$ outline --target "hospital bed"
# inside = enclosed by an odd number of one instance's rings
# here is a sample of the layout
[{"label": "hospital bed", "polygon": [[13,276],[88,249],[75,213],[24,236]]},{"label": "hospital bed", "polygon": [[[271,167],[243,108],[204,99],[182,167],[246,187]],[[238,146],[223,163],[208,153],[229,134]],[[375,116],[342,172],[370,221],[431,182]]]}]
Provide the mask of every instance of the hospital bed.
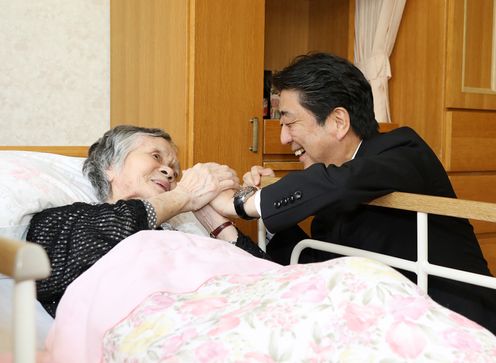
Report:
[{"label": "hospital bed", "polygon": [[[304,240],[297,245],[292,256],[292,263],[296,263],[300,252],[305,248],[317,248],[343,255],[359,256],[378,261],[391,266],[415,272],[418,276],[418,284],[425,292],[427,288],[427,275],[434,275],[471,283],[496,289],[496,278],[451,269],[427,263],[427,214],[431,213],[473,219],[496,222],[496,204],[401,193],[393,193],[368,203],[376,206],[409,210],[417,212],[418,220],[418,262],[413,262],[316,240]],[[9,238],[0,238],[0,272],[14,279],[15,283],[13,323],[13,353],[15,362],[35,362],[35,345],[34,308],[35,298],[34,280],[45,278],[50,272],[49,262],[43,250],[36,245]],[[73,159],[51,155],[49,159],[44,155],[19,152],[19,154],[11,154],[6,157],[18,159],[19,165],[27,166],[33,173],[36,164],[42,160],[50,167],[66,163],[72,168],[60,170],[51,175],[53,179],[46,179],[47,183],[51,180],[56,184],[56,188],[74,187],[78,185],[70,176],[66,186],[62,180],[57,180],[63,173],[67,177],[70,169],[74,172],[80,166],[81,160],[77,161],[73,169]],[[85,189],[83,193],[71,195],[67,198],[80,198],[86,202],[92,199],[84,193],[89,193],[89,189]],[[496,338],[487,332],[484,338],[488,345],[496,349]],[[263,225],[259,223],[259,236],[265,236]],[[20,160],[30,160],[34,156],[33,164]],[[58,199],[56,203],[66,203],[67,201]],[[275,180],[265,179],[264,183],[270,183]],[[42,209],[48,206],[42,204],[37,205]],[[262,246],[264,238],[260,238]],[[0,194],[6,190],[0,189]],[[83,189],[89,187],[85,184]]]}]

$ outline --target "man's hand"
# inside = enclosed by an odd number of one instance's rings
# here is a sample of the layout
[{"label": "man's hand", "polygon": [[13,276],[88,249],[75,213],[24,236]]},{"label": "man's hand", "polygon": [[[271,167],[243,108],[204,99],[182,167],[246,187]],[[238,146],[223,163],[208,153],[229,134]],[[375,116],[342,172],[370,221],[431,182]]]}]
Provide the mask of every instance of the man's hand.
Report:
[{"label": "man's hand", "polygon": [[245,173],[243,177],[243,186],[251,186],[260,187],[261,179],[264,176],[271,177],[275,177],[275,174],[273,170],[269,168],[265,168],[261,166],[252,166],[250,171]]}]

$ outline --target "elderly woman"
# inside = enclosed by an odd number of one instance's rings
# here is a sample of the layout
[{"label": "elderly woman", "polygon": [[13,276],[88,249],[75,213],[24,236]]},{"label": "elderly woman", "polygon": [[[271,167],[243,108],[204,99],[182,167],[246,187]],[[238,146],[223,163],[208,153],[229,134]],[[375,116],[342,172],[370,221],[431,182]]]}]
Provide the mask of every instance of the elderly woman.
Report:
[{"label": "elderly woman", "polygon": [[258,257],[265,257],[264,253],[246,237],[239,233],[230,221],[216,212],[207,204],[224,190],[238,188],[238,179],[235,172],[226,166],[213,163],[198,164],[186,170],[178,182],[180,172],[176,149],[170,136],[162,130],[129,126],[117,126],[107,132],[89,148],[88,157],[83,166],[83,171],[93,186],[101,203],[97,204],[77,203],[45,210],[33,216],[26,240],[40,244],[46,251],[51,261],[52,273],[50,277],[37,283],[38,300],[53,317],[59,301],[68,285],[122,240],[138,231],[159,228],[164,222],[180,213],[192,211],[213,237],[228,240]]}]

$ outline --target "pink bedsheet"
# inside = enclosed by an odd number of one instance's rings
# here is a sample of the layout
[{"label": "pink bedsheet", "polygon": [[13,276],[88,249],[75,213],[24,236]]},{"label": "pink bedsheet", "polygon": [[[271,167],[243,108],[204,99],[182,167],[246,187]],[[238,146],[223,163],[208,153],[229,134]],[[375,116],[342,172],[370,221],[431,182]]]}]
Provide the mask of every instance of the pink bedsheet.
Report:
[{"label": "pink bedsheet", "polygon": [[83,362],[100,362],[102,355],[102,343],[105,332],[123,319],[150,294],[159,291],[178,293],[193,291],[214,276],[226,274],[257,274],[268,270],[282,268],[277,264],[257,258],[226,242],[184,233],[171,231],[142,231],[124,240],[69,286],[58,308],[55,321],[46,342],[50,362],[72,363]]}]

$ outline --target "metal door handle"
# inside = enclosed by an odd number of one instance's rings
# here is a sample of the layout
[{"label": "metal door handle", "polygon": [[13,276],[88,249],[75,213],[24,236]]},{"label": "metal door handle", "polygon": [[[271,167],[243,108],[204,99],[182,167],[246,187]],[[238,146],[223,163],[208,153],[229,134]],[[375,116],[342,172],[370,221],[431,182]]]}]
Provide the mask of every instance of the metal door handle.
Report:
[{"label": "metal door handle", "polygon": [[250,119],[250,123],[252,124],[252,145],[248,149],[254,153],[257,153],[258,151],[258,117],[254,117]]}]

